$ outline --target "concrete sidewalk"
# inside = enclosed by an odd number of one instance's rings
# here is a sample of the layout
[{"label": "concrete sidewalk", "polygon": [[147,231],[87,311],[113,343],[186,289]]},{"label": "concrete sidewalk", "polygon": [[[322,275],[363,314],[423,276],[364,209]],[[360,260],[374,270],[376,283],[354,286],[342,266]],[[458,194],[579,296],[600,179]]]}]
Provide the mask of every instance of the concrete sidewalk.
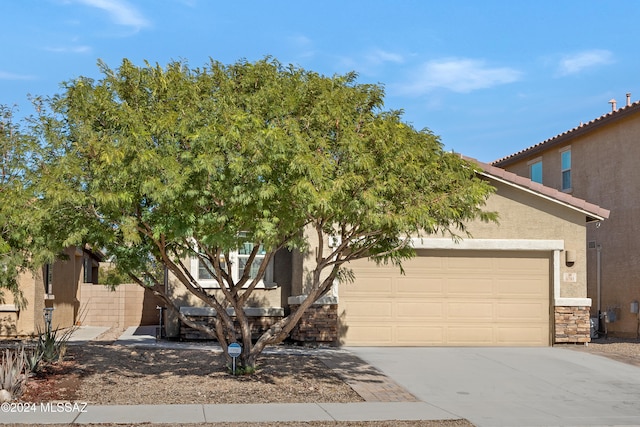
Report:
[{"label": "concrete sidewalk", "polygon": [[2,406],[0,423],[29,424],[75,424],[120,423],[132,424],[149,423],[275,422],[344,421],[434,420],[451,420],[460,418],[425,402],[363,402],[359,403],[244,404],[172,405],[140,405],[86,406],[79,405],[66,407],[62,404],[26,404],[22,407],[15,407],[16,412],[9,412]]}]

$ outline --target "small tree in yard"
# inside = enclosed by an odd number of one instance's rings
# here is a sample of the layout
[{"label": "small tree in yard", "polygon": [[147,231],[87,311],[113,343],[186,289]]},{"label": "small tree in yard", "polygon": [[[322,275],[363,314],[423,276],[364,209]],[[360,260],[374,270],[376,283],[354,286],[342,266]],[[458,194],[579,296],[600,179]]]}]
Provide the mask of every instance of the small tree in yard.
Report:
[{"label": "small tree in yard", "polygon": [[[240,366],[252,368],[264,347],[284,340],[309,306],[329,291],[336,280],[350,279],[344,263],[362,257],[399,264],[413,255],[408,236],[465,233],[465,222],[478,218],[489,221],[494,215],[481,209],[492,188],[475,176],[473,167],[454,154],[445,152],[438,138],[427,130],[418,131],[401,121],[401,111],[383,111],[383,90],[380,86],[356,83],[356,74],[328,77],[266,59],[253,63],[243,61],[227,66],[212,60],[205,68],[191,69],[182,62],[138,67],[125,59],[116,71],[101,63],[102,79],[79,78],[64,84],[62,94],[42,102],[39,128],[47,157],[41,168],[42,196],[59,215],[60,232],[106,249],[118,268],[142,286],[152,289],[186,324],[216,337],[225,351],[238,332],[243,345]],[[248,319],[243,310],[278,250],[306,250],[308,231],[316,234],[320,243],[310,277],[307,299],[295,310],[252,342]],[[214,330],[189,321],[165,292],[158,273],[163,265],[189,292],[217,311]],[[201,287],[187,260],[196,257],[221,289],[215,296]],[[238,278],[232,276],[229,254],[243,246],[249,256]],[[339,236],[340,243],[325,254],[327,236]],[[227,308],[233,308],[239,325],[237,332]]]}]

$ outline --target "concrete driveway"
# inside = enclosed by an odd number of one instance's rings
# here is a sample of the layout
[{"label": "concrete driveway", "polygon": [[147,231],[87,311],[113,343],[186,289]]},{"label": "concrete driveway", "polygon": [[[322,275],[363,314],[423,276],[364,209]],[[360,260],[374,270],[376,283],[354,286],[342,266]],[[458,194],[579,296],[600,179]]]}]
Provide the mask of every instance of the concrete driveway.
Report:
[{"label": "concrete driveway", "polygon": [[385,348],[351,347],[347,349],[382,371],[423,401],[470,421],[477,426],[640,426],[640,368],[594,355],[561,348]]}]

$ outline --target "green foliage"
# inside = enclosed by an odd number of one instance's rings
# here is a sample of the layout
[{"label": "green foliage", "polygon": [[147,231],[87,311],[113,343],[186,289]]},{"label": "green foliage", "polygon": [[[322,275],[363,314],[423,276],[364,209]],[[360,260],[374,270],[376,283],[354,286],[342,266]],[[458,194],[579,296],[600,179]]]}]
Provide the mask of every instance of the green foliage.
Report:
[{"label": "green foliage", "polygon": [[[238,312],[244,349],[240,363],[250,366],[265,344],[281,341],[295,324],[300,314],[291,315],[253,344],[242,311],[277,250],[284,248],[305,250],[309,244],[305,230],[312,230],[322,245],[330,234],[339,236],[342,243],[326,253],[323,245],[319,248],[309,294],[313,300],[327,292],[336,277],[350,278],[341,266],[353,258],[367,257],[399,265],[414,253],[406,240],[408,236],[442,234],[455,236],[466,233],[466,223],[475,219],[492,220],[496,216],[481,209],[492,188],[477,177],[473,167],[455,154],[445,152],[437,136],[427,129],[417,130],[402,121],[401,111],[383,111],[384,89],[379,85],[359,84],[355,73],[329,77],[267,59],[252,63],[241,61],[228,66],[212,60],[206,67],[192,69],[182,62],[173,62],[164,67],[147,63],[142,68],[125,59],[116,70],[99,63],[103,76],[99,81],[81,77],[65,83],[63,93],[38,104],[40,114],[37,130],[44,147],[38,182],[39,194],[51,217],[42,227],[59,244],[87,243],[106,250],[119,270],[172,303],[163,293],[161,272],[165,266],[193,294],[214,307],[221,316],[217,339],[235,335],[233,321],[225,314],[228,306]],[[199,258],[221,286],[222,297],[209,296],[191,274],[189,258]],[[231,275],[228,253],[247,244],[251,249],[246,269],[237,278]],[[256,278],[248,271],[260,247],[266,252]]]},{"label": "green foliage", "polygon": [[252,366],[236,365],[235,369],[235,373],[234,373],[232,365],[228,364],[227,369],[229,374],[237,376],[252,375],[258,371],[260,367],[256,366]]},{"label": "green foliage", "polygon": [[33,213],[34,207],[31,202],[32,193],[30,191],[31,185],[29,172],[32,165],[32,154],[35,148],[35,139],[22,132],[19,125],[13,122],[13,110],[0,104],[0,304],[3,300],[3,289],[9,291],[13,296],[14,302],[21,308],[26,307],[26,302],[22,297],[17,281],[17,274],[31,265],[28,252],[28,248],[32,239],[29,233],[36,224],[37,213]]},{"label": "green foliage", "polygon": [[43,350],[39,346],[35,346],[37,347],[25,350],[25,361],[27,368],[28,372],[34,374],[40,372],[42,367],[43,355]]},{"label": "green foliage", "polygon": [[5,349],[5,351],[0,353],[0,390],[5,390],[9,392],[14,400],[21,396],[28,378],[28,372],[24,347],[18,349]]},{"label": "green foliage", "polygon": [[100,265],[99,269],[98,278],[98,284],[105,285],[112,289],[114,289],[119,285],[132,282],[131,281],[130,277],[125,273],[121,271],[115,266]]},{"label": "green foliage", "polygon": [[34,355],[39,355],[40,361],[47,363],[54,363],[62,361],[66,353],[68,341],[76,328],[67,328],[61,334],[58,328],[53,330],[47,329],[43,332],[39,332]]}]

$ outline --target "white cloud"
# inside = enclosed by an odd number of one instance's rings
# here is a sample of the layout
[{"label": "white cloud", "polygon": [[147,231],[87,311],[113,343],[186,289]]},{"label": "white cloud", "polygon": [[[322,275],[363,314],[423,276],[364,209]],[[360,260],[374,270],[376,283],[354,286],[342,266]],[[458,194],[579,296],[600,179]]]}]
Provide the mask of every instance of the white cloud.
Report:
[{"label": "white cloud", "polygon": [[312,40],[306,36],[304,35],[297,35],[289,38],[290,42],[294,45],[301,47],[307,47],[312,45]]},{"label": "white cloud", "polygon": [[366,59],[373,64],[379,64],[387,62],[400,63],[404,62],[404,59],[402,55],[391,52],[389,52],[379,49],[377,49],[366,55]]},{"label": "white cloud", "polygon": [[523,73],[515,69],[506,67],[488,67],[484,61],[464,58],[447,58],[427,62],[420,66],[413,76],[413,81],[403,85],[401,91],[418,95],[426,93],[438,88],[447,89],[454,92],[463,93],[518,81]]},{"label": "white cloud", "polygon": [[0,80],[30,80],[34,79],[34,77],[29,75],[24,75],[12,73],[5,72],[0,70]]},{"label": "white cloud", "polygon": [[286,39],[288,43],[295,51],[295,58],[311,58],[315,56],[316,52],[314,48],[313,41],[305,35],[294,35],[290,36]]},{"label": "white cloud", "polygon": [[137,30],[149,26],[150,24],[134,7],[123,0],[78,0],[80,3],[106,11],[117,24],[135,28]]},{"label": "white cloud", "polygon": [[609,64],[613,62],[613,53],[607,50],[596,50],[598,49],[581,52],[572,55],[568,55],[561,59],[558,70],[559,75],[567,75],[579,73],[585,69],[594,67],[596,66]]},{"label": "white cloud", "polygon": [[90,46],[73,46],[69,47],[48,47],[44,49],[47,51],[57,53],[88,53],[92,50]]}]

